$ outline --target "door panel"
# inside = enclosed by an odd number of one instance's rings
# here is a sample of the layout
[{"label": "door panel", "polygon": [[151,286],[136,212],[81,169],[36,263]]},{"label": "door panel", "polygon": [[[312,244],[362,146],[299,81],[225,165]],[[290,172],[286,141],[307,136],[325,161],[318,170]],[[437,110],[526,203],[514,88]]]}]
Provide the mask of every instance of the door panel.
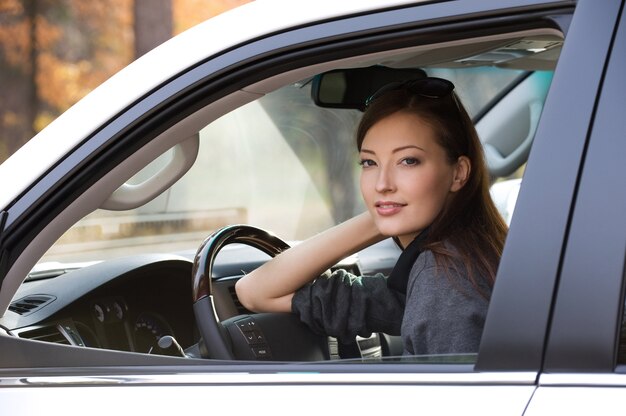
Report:
[{"label": "door panel", "polygon": [[[421,384],[428,383],[428,375],[417,380],[412,375],[384,374],[367,375],[294,373],[290,374],[206,374],[147,377],[60,378],[50,377],[25,378],[21,380],[0,380],[7,387],[0,390],[3,414],[45,414],[50,416],[74,414],[72,409],[93,415],[143,415],[188,414],[200,412],[226,414],[239,414],[244,413],[280,415],[361,414],[404,414],[411,408],[417,414],[484,416],[518,416],[522,414],[535,386],[510,386],[495,384],[442,386]],[[432,375],[431,382],[442,381],[441,375]],[[448,374],[449,381],[458,377],[454,374]]]},{"label": "door panel", "polygon": [[595,1],[581,1],[577,5],[546,101],[529,159],[499,269],[484,332],[477,365],[477,369],[539,369],[542,363],[545,336],[549,327],[549,318],[572,207],[592,114],[621,3],[621,0],[605,1],[600,8]]},{"label": "door panel", "polygon": [[617,32],[596,111],[581,178],[559,285],[559,289],[546,356],[545,369],[550,372],[613,372],[622,317],[624,267],[626,246],[626,190],[623,167],[626,156],[626,80],[624,76],[626,72],[626,20],[622,11],[620,26]]}]

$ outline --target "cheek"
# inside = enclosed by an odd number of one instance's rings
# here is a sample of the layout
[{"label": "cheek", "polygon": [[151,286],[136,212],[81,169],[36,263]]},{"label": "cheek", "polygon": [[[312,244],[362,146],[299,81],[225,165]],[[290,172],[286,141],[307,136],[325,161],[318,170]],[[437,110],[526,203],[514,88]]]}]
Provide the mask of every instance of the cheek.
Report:
[{"label": "cheek", "polygon": [[423,203],[427,203],[431,207],[439,209],[442,208],[450,192],[450,188],[452,183],[452,176],[446,171],[441,171],[433,170],[431,171],[423,171],[421,175],[417,175],[411,178],[407,177],[405,184],[407,190],[417,198],[421,199]]},{"label": "cheek", "polygon": [[437,178],[437,180],[433,182],[433,189],[432,191],[434,196],[437,200],[437,204],[440,206],[441,210],[447,202],[451,194],[451,189],[453,182],[453,176],[447,173]]},{"label": "cheek", "polygon": [[369,196],[370,197],[372,189],[371,178],[372,175],[367,175],[367,173],[363,172],[360,175],[360,188],[361,194],[363,198],[367,203],[368,201]]}]

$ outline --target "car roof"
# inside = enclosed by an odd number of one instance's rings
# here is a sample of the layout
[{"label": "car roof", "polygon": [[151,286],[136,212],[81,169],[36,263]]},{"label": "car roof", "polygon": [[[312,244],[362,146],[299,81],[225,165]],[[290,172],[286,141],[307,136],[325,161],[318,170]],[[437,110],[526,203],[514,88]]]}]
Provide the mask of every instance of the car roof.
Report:
[{"label": "car roof", "polygon": [[95,131],[118,113],[174,76],[212,56],[237,45],[291,28],[305,25],[319,21],[417,2],[413,0],[344,0],[340,2],[329,0],[300,0],[296,2],[285,0],[257,0],[226,12],[208,20],[174,37],[136,60],[110,78],[65,112],[23,146],[0,166],[0,183],[12,183],[11,187],[5,187],[0,195],[0,209],[5,208],[45,172]]}]

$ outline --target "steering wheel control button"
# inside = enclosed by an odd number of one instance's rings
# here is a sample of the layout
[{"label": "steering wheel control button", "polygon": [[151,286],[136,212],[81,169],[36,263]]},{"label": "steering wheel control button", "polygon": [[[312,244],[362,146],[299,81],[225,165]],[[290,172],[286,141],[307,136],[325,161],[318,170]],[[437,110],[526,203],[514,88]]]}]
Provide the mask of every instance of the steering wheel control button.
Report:
[{"label": "steering wheel control button", "polygon": [[237,321],[237,325],[239,328],[243,333],[255,330],[257,327],[256,323],[250,318],[246,318],[241,320]]},{"label": "steering wheel control button", "polygon": [[266,341],[264,335],[259,331],[247,331],[243,333],[247,340],[248,344],[264,344]]},{"label": "steering wheel control button", "polygon": [[252,345],[265,344],[266,342],[265,337],[254,321],[250,318],[246,318],[236,322],[238,327],[245,338],[248,344]]},{"label": "steering wheel control button", "polygon": [[244,337],[252,352],[255,357],[260,360],[268,360],[272,358],[271,353],[266,338],[260,328],[251,317],[247,317],[235,322],[237,326]]},{"label": "steering wheel control button", "polygon": [[254,331],[253,333],[255,338],[254,342],[257,343],[265,343],[266,341],[266,340],[263,334],[259,331]]},{"label": "steering wheel control button", "polygon": [[252,350],[256,358],[262,360],[268,360],[272,358],[271,353],[268,347],[266,346],[255,346],[257,347],[252,347]]}]

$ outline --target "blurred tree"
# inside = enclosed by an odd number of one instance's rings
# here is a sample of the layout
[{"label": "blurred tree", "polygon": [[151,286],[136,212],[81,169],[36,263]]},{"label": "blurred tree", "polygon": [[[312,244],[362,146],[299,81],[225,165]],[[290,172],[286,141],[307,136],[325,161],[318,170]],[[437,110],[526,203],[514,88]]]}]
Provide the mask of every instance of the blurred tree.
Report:
[{"label": "blurred tree", "polygon": [[36,106],[30,101],[37,96],[36,85],[34,81],[36,56],[31,47],[36,29],[33,17],[36,13],[37,3],[31,0],[24,2],[13,0],[3,0],[0,5],[0,80],[3,92],[0,96],[0,130],[3,134],[0,138],[0,161],[4,160],[11,152],[22,144],[34,131],[34,114]]},{"label": "blurred tree", "polygon": [[135,57],[139,57],[155,47],[169,39],[173,33],[173,29],[172,0],[153,0],[149,1],[143,0],[134,0],[134,35]]},{"label": "blurred tree", "polygon": [[0,163],[66,109],[131,61],[166,40],[171,36],[226,10],[245,3],[250,0],[101,0],[95,1],[73,0],[0,0],[0,111]]},{"label": "blurred tree", "polygon": [[173,0],[174,10],[174,33],[177,34],[210,18],[226,11],[252,1],[250,0]]},{"label": "blurred tree", "polygon": [[132,20],[131,0],[103,0],[96,2],[86,2],[79,0],[0,0],[0,86],[5,92],[0,99],[0,163],[53,119],[130,61],[133,57],[131,24]]}]

